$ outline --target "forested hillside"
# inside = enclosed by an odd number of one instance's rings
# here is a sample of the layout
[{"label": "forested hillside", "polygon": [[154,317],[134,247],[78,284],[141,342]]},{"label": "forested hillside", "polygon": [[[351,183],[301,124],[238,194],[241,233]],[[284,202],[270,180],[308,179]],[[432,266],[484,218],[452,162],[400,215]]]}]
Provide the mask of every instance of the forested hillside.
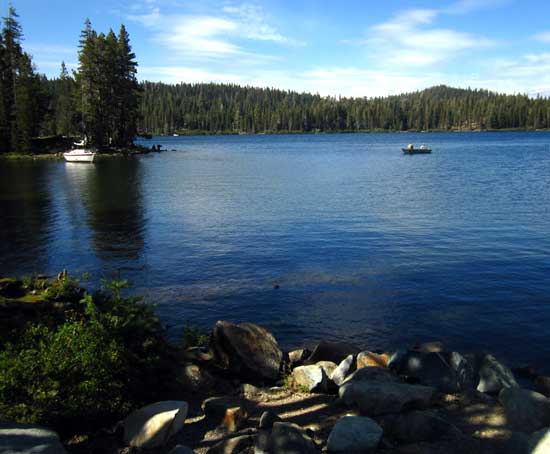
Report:
[{"label": "forested hillside", "polygon": [[550,101],[547,97],[534,99],[523,95],[503,95],[484,90],[458,89],[445,86],[438,86],[418,92],[395,96],[375,98],[336,98],[271,89],[219,84],[182,84],[172,85],[161,83],[143,82],[142,93],[140,130],[153,134],[169,134],[175,132],[244,132],[248,133],[271,132],[359,131],[376,130],[436,130],[505,129],[512,128],[537,129],[550,128]]}]

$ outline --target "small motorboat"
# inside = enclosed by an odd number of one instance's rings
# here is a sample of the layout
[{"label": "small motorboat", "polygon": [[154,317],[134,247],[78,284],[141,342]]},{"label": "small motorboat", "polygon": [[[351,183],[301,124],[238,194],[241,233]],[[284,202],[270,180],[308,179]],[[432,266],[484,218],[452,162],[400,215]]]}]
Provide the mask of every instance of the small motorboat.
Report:
[{"label": "small motorboat", "polygon": [[432,149],[423,145],[422,144],[419,148],[415,148],[413,144],[409,144],[406,148],[402,148],[403,153],[406,154],[428,154],[432,152]]},{"label": "small motorboat", "polygon": [[97,153],[95,151],[85,148],[85,140],[80,142],[75,142],[74,144],[76,148],[68,152],[63,153],[64,159],[68,162],[93,162],[95,157]]}]

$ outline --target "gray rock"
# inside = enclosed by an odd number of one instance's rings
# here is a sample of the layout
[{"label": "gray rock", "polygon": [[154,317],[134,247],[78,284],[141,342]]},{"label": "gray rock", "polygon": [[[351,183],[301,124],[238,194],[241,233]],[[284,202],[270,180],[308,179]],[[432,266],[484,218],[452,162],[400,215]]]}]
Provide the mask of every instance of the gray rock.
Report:
[{"label": "gray rock", "polygon": [[513,430],[530,433],[540,429],[550,424],[550,400],[540,393],[519,388],[503,388],[499,394],[499,400],[504,407],[506,415],[508,426]]},{"label": "gray rock", "polygon": [[207,393],[215,387],[216,381],[214,377],[205,369],[195,364],[188,364],[183,367],[179,380],[186,390],[193,392]]},{"label": "gray rock", "polygon": [[329,377],[330,377],[334,371],[338,366],[334,363],[330,361],[320,361],[316,363],[316,365],[322,368],[325,372],[328,378]]},{"label": "gray rock", "polygon": [[244,323],[236,324],[225,321],[218,321],[214,327],[211,338],[211,347],[218,363],[229,372],[244,378],[249,378],[253,380],[262,380],[275,381],[279,376],[283,356],[273,335],[264,328],[251,323]]},{"label": "gray rock", "polygon": [[296,424],[282,422],[278,422],[274,424],[269,441],[269,452],[272,454],[319,454],[320,451],[312,440],[307,434],[305,430]]},{"label": "gray rock", "polygon": [[408,351],[406,352],[398,352],[391,357],[389,363],[389,367],[399,375],[418,380],[421,384],[432,386],[445,393],[457,393],[474,387],[474,371],[472,366],[463,356],[456,352],[438,352],[424,353],[416,351]]},{"label": "gray rock", "polygon": [[307,349],[297,349],[299,350],[294,350],[289,352],[288,354],[288,358],[291,368],[294,368],[303,365],[304,363],[311,354],[311,351]]},{"label": "gray rock", "polygon": [[168,454],[193,454],[193,450],[190,448],[186,446],[181,445],[177,445],[171,450],[170,450]]},{"label": "gray rock", "polygon": [[479,382],[476,389],[481,392],[492,393],[498,393],[502,388],[519,387],[519,386],[511,370],[496,360],[495,356],[488,354],[482,356],[483,357],[480,363],[479,374]]},{"label": "gray rock", "polygon": [[245,401],[241,396],[235,395],[226,395],[228,396],[212,397],[206,399],[202,402],[201,407],[208,421],[217,425],[223,422],[229,408],[230,409],[244,407]]},{"label": "gray rock", "polygon": [[546,428],[532,434],[529,438],[528,445],[528,450],[529,454],[550,454],[550,428]]},{"label": "gray rock", "polygon": [[250,435],[242,435],[223,440],[219,442],[210,448],[207,452],[209,454],[237,454],[253,446],[254,438]]},{"label": "gray rock", "polygon": [[270,411],[266,411],[261,415],[259,423],[259,429],[261,430],[263,429],[270,430],[273,426],[275,422],[281,422],[281,420],[278,415]]},{"label": "gray rock", "polygon": [[330,378],[335,384],[339,386],[343,383],[347,376],[354,372],[355,366],[355,362],[354,355],[349,355],[344,359],[340,363],[330,376]]},{"label": "gray rock", "polygon": [[346,378],[343,383],[362,381],[371,381],[394,382],[401,382],[401,380],[389,370],[378,367],[364,367],[357,370],[347,377]]},{"label": "gray rock", "polygon": [[360,349],[353,345],[345,343],[321,341],[314,349],[312,353],[304,364],[315,364],[320,361],[330,361],[336,364],[338,364],[349,355],[359,353]]},{"label": "gray rock", "polygon": [[67,454],[56,433],[48,429],[35,425],[12,423],[0,423],[0,453],[5,454]]},{"label": "gray rock", "polygon": [[327,451],[330,453],[347,453],[368,451],[377,447],[383,434],[382,428],[374,421],[368,417],[348,416],[343,416],[336,424],[329,435],[327,443]]},{"label": "gray rock", "polygon": [[383,419],[382,424],[385,433],[389,435],[393,438],[402,442],[410,443],[443,439],[458,439],[461,435],[460,430],[455,426],[446,420],[428,411],[420,411],[416,410],[402,414],[388,416]]},{"label": "gray rock", "polygon": [[428,407],[435,392],[435,388],[418,385],[413,385],[402,383],[377,381],[373,380],[352,380],[343,384],[339,390],[339,396],[347,407],[358,408],[362,415],[373,416],[386,414],[397,413],[411,409],[423,409]]},{"label": "gray rock", "polygon": [[173,436],[182,428],[188,413],[188,404],[183,401],[161,401],[141,408],[133,412],[124,419],[124,439],[126,443],[133,447],[144,448],[151,448],[163,446]]},{"label": "gray rock", "polygon": [[307,366],[300,366],[294,369],[292,373],[292,378],[295,385],[300,388],[304,388],[309,392],[318,392],[320,393],[327,392],[328,388],[328,378],[326,372],[322,367],[315,365],[309,365]]}]

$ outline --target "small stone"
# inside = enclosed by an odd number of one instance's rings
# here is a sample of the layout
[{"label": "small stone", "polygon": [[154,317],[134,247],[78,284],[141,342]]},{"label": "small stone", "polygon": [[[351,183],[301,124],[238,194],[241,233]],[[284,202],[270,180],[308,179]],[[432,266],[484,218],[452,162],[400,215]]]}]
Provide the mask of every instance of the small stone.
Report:
[{"label": "small stone", "polygon": [[511,370],[503,364],[499,363],[493,355],[486,354],[481,361],[479,372],[479,382],[477,387],[477,391],[489,393],[497,393],[504,388],[515,387],[519,387],[519,386]]},{"label": "small stone", "polygon": [[300,349],[292,351],[288,352],[288,357],[291,368],[293,368],[298,367],[304,364],[304,363],[310,355],[311,351],[307,349]]},{"label": "small stone", "polygon": [[240,389],[242,394],[246,397],[250,397],[255,396],[261,393],[261,389],[253,385],[247,383],[243,383],[245,384],[242,384]]},{"label": "small stone", "polygon": [[259,429],[262,430],[270,430],[275,422],[280,422],[281,420],[278,415],[270,411],[266,411],[261,415],[259,423]]},{"label": "small stone", "polygon": [[336,424],[329,435],[327,443],[327,451],[330,453],[349,453],[369,451],[377,447],[383,435],[383,430],[377,423],[368,417],[350,416],[343,416]]},{"label": "small stone", "polygon": [[432,353],[443,352],[444,350],[444,345],[442,342],[438,341],[433,341],[429,342],[418,344],[413,347],[413,350],[423,353]]},{"label": "small stone", "polygon": [[316,365],[322,368],[325,372],[327,376],[329,378],[337,367],[337,364],[334,363],[330,361],[320,361],[316,363]]},{"label": "small stone", "polygon": [[196,393],[200,392],[205,394],[212,390],[216,384],[215,378],[205,369],[195,364],[188,364],[184,366],[179,378],[182,385],[188,391]]},{"label": "small stone", "polygon": [[228,408],[225,413],[223,420],[223,425],[228,432],[235,432],[241,428],[244,424],[248,418],[248,411],[244,408],[240,406]]},{"label": "small stone", "polygon": [[229,396],[213,397],[208,398],[203,401],[201,406],[207,420],[212,423],[218,425],[223,423],[228,409],[244,407],[244,400],[239,396],[227,395]]},{"label": "small stone", "polygon": [[329,378],[338,386],[342,384],[348,375],[349,376],[355,370],[355,366],[354,355],[349,355],[343,360],[342,360],[338,366],[333,372]]},{"label": "small stone", "polygon": [[292,373],[292,378],[294,383],[298,388],[302,388],[310,392],[327,392],[328,386],[328,378],[326,373],[322,367],[315,365],[309,365],[307,366],[300,366],[294,369]]},{"label": "small stone", "polygon": [[126,443],[133,447],[142,448],[148,448],[161,447],[182,428],[188,413],[188,404],[183,401],[161,401],[141,408],[133,412],[124,419],[124,439]]},{"label": "small stone", "polygon": [[360,369],[364,367],[378,367],[387,368],[388,363],[389,359],[389,355],[385,353],[379,354],[374,353],[369,351],[360,352],[357,356],[357,369]]},{"label": "small stone", "polygon": [[503,388],[499,395],[499,400],[504,407],[508,424],[512,430],[531,433],[544,427],[550,424],[550,400],[540,393],[519,388]]},{"label": "small stone", "polygon": [[270,453],[273,454],[319,454],[320,451],[304,429],[295,424],[282,422],[278,422],[274,424],[269,441]]}]

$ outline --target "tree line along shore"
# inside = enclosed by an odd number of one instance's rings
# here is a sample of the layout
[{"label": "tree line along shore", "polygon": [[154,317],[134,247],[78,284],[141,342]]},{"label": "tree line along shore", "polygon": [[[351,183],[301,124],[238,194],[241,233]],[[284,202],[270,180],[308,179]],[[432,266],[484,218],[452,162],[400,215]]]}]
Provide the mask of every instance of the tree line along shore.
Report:
[{"label": "tree line along shore", "polygon": [[71,73],[61,61],[59,77],[51,79],[37,72],[30,54],[24,51],[23,34],[15,9],[10,6],[0,37],[0,156],[57,151],[63,151],[75,141],[84,138],[89,146],[107,152],[117,150],[131,151],[135,137],[156,135],[306,133],[340,132],[525,130],[544,130],[550,128],[550,99],[519,94],[510,95],[475,89],[463,89],[439,86],[416,92],[384,97],[366,98],[331,97],[269,88],[244,87],[232,84],[139,82],[137,78],[138,64],[131,47],[129,34],[123,24],[116,35],[111,29],[106,33],[95,31],[86,19],[78,45],[78,68]]},{"label": "tree line along shore", "polygon": [[87,291],[78,280],[61,271],[57,277],[0,278],[0,448],[12,452],[90,453],[115,454],[138,452],[153,454],[282,454],[361,453],[550,454],[550,378],[527,366],[511,369],[491,354],[482,350],[470,353],[453,351],[440,342],[419,343],[385,351],[332,340],[289,351],[283,351],[274,335],[265,328],[250,322],[217,321],[210,333],[187,325],[178,343],[167,341],[164,328],[148,304],[123,294],[128,283],[123,280],[104,281],[99,291]]}]

